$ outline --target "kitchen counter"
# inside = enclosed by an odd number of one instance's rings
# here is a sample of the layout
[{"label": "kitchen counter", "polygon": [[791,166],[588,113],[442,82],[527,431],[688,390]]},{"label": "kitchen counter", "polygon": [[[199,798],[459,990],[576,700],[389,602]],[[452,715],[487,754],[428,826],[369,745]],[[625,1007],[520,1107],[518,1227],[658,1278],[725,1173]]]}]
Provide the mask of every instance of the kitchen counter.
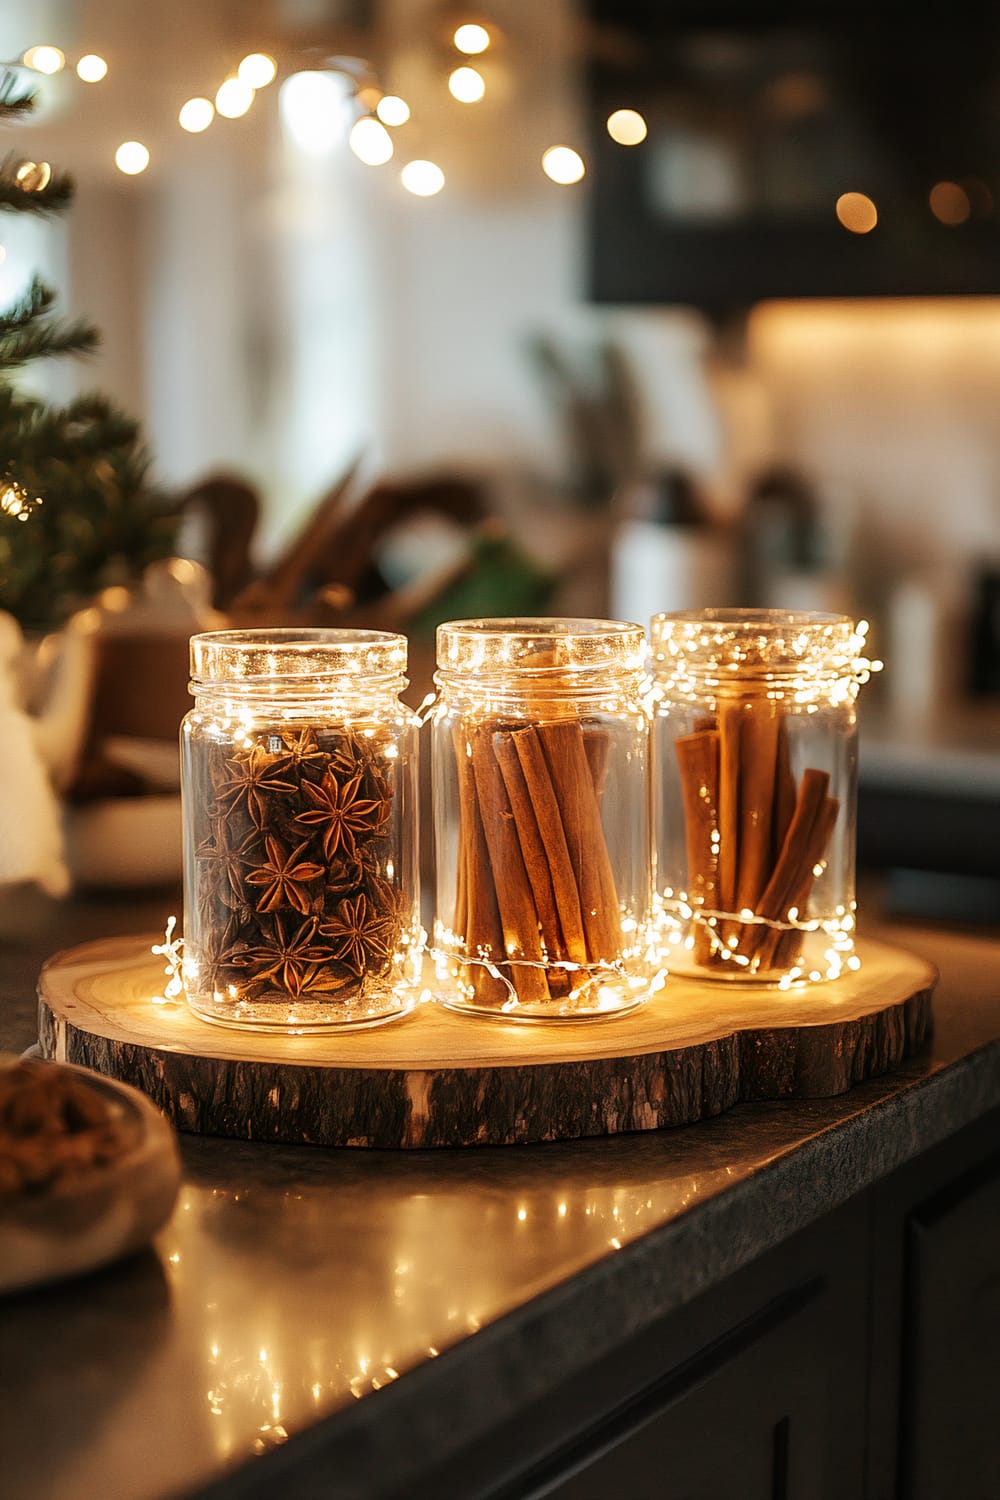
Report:
[{"label": "kitchen counter", "polygon": [[[182,1137],[185,1181],[175,1215],[149,1252],[86,1279],[9,1299],[0,1306],[0,1490],[12,1500],[141,1500],[197,1492],[231,1495],[417,1496],[428,1464],[443,1464],[560,1386],[941,1143],[991,1116],[1000,1104],[1000,950],[995,937],[868,924],[861,930],[912,949],[940,966],[935,1039],[925,1055],[834,1100],[740,1106],[718,1119],[676,1131],[519,1148],[394,1153],[256,1145]],[[0,932],[0,1048],[19,1050],[34,1040],[32,990],[39,963],[51,951],[91,937],[161,928],[177,897],[7,905]]]}]

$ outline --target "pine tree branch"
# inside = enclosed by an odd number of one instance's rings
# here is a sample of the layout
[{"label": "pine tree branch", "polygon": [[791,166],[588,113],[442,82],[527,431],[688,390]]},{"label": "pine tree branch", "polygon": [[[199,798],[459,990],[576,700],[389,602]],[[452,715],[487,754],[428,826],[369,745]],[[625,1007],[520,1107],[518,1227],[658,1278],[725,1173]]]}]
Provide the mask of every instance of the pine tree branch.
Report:
[{"label": "pine tree branch", "polygon": [[96,329],[84,321],[62,322],[48,315],[56,296],[36,275],[24,295],[4,314],[0,315],[0,371],[16,368],[38,358],[62,354],[89,354],[98,346],[99,336]]},{"label": "pine tree branch", "polygon": [[26,89],[17,71],[7,67],[0,78],[0,120],[7,118],[23,118],[34,111],[37,100],[37,93],[31,89]]},{"label": "pine tree branch", "polygon": [[0,163],[0,210],[35,213],[41,215],[59,213],[67,207],[74,197],[75,187],[72,177],[66,173],[53,173],[46,185],[42,188],[34,190],[24,187],[17,179],[17,171],[24,163],[25,159],[9,154]]}]

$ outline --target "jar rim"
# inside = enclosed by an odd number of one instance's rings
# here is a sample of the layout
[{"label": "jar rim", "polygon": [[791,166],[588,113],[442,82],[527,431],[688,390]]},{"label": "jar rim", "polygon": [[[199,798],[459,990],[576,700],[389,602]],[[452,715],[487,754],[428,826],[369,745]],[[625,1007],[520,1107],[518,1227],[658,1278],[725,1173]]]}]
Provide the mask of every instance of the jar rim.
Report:
[{"label": "jar rim", "polygon": [[584,617],[515,616],[461,619],[444,622],[437,627],[437,663],[440,670],[460,672],[529,672],[535,674],[617,669],[638,670],[644,666],[647,650],[645,631],[634,622]]},{"label": "jar rim", "polygon": [[663,612],[651,617],[650,635],[654,665],[660,667],[683,660],[690,669],[759,669],[769,671],[795,670],[808,664],[822,671],[849,673],[859,669],[868,626],[866,621],[856,621],[846,614],[755,608],[714,608],[697,611]]},{"label": "jar rim", "polygon": [[362,629],[296,626],[225,630],[200,633],[190,637],[190,669],[193,687],[240,685],[248,688],[345,679],[401,678],[407,667],[407,639],[398,633]]}]

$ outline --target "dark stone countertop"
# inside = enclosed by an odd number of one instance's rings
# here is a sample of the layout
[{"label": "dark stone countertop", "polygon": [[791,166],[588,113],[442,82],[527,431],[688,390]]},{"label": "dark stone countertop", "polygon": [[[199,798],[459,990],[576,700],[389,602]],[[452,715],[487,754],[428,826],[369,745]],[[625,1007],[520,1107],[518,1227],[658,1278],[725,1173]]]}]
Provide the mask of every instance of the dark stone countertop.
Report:
[{"label": "dark stone countertop", "polygon": [[[400,1483],[432,1452],[441,1457],[562,1379],[1000,1103],[1000,948],[995,937],[869,924],[862,931],[913,949],[940,967],[932,1048],[897,1073],[829,1100],[740,1106],[718,1119],[680,1130],[541,1146],[399,1153],[265,1146],[190,1137],[183,1140],[186,1180],[175,1215],[148,1253],[82,1280],[7,1299],[0,1306],[0,1489],[18,1500],[141,1500],[189,1492],[322,1421],[338,1434],[337,1484],[323,1495],[371,1497]],[[0,917],[0,1046],[16,1051],[34,1040],[33,980],[48,952],[94,936],[158,930],[178,899],[170,895],[126,900],[8,901]],[[393,1443],[380,1443],[380,1431],[391,1416]]]}]

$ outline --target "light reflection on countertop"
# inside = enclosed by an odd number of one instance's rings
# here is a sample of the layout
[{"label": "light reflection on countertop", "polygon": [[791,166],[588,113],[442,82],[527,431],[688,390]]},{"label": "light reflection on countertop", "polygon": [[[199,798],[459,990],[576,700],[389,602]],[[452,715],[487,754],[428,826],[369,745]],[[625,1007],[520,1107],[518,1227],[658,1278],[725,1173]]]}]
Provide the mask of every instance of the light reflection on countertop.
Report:
[{"label": "light reflection on countertop", "polygon": [[[873,1081],[835,1099],[740,1107],[714,1120],[677,1130],[538,1146],[402,1152],[329,1150],[182,1137],[186,1181],[175,1214],[150,1252],[87,1279],[5,1301],[0,1308],[0,1491],[19,1500],[152,1500],[178,1493],[293,1437],[321,1416],[380,1390],[550,1288],[725,1199],[726,1190],[779,1166],[811,1139],[864,1116],[1000,1034],[995,991],[995,942],[922,933],[910,944],[943,967],[934,1050],[889,1079]],[[698,1292],[703,1269],[692,1255],[672,1262],[663,1250],[679,1300]],[[788,1231],[777,1221],[787,1209],[778,1196],[757,1218],[762,1245]]]},{"label": "light reflection on countertop", "polygon": [[[186,1142],[186,1155],[193,1169],[173,1220],[157,1241],[181,1334],[200,1354],[207,1441],[220,1464],[279,1442],[317,1415],[383,1386],[580,1267],[624,1245],[733,1177],[732,1166],[720,1166],[702,1176],[621,1184],[576,1179],[549,1180],[550,1161],[515,1152],[520,1171],[508,1171],[503,1152],[424,1153],[406,1158],[378,1152],[361,1159],[271,1147],[263,1164],[256,1148],[213,1142],[207,1149],[249,1169],[239,1189],[200,1182],[199,1143]],[[371,1192],[370,1170],[378,1178],[378,1194]],[[477,1168],[492,1166],[484,1183]]]}]

